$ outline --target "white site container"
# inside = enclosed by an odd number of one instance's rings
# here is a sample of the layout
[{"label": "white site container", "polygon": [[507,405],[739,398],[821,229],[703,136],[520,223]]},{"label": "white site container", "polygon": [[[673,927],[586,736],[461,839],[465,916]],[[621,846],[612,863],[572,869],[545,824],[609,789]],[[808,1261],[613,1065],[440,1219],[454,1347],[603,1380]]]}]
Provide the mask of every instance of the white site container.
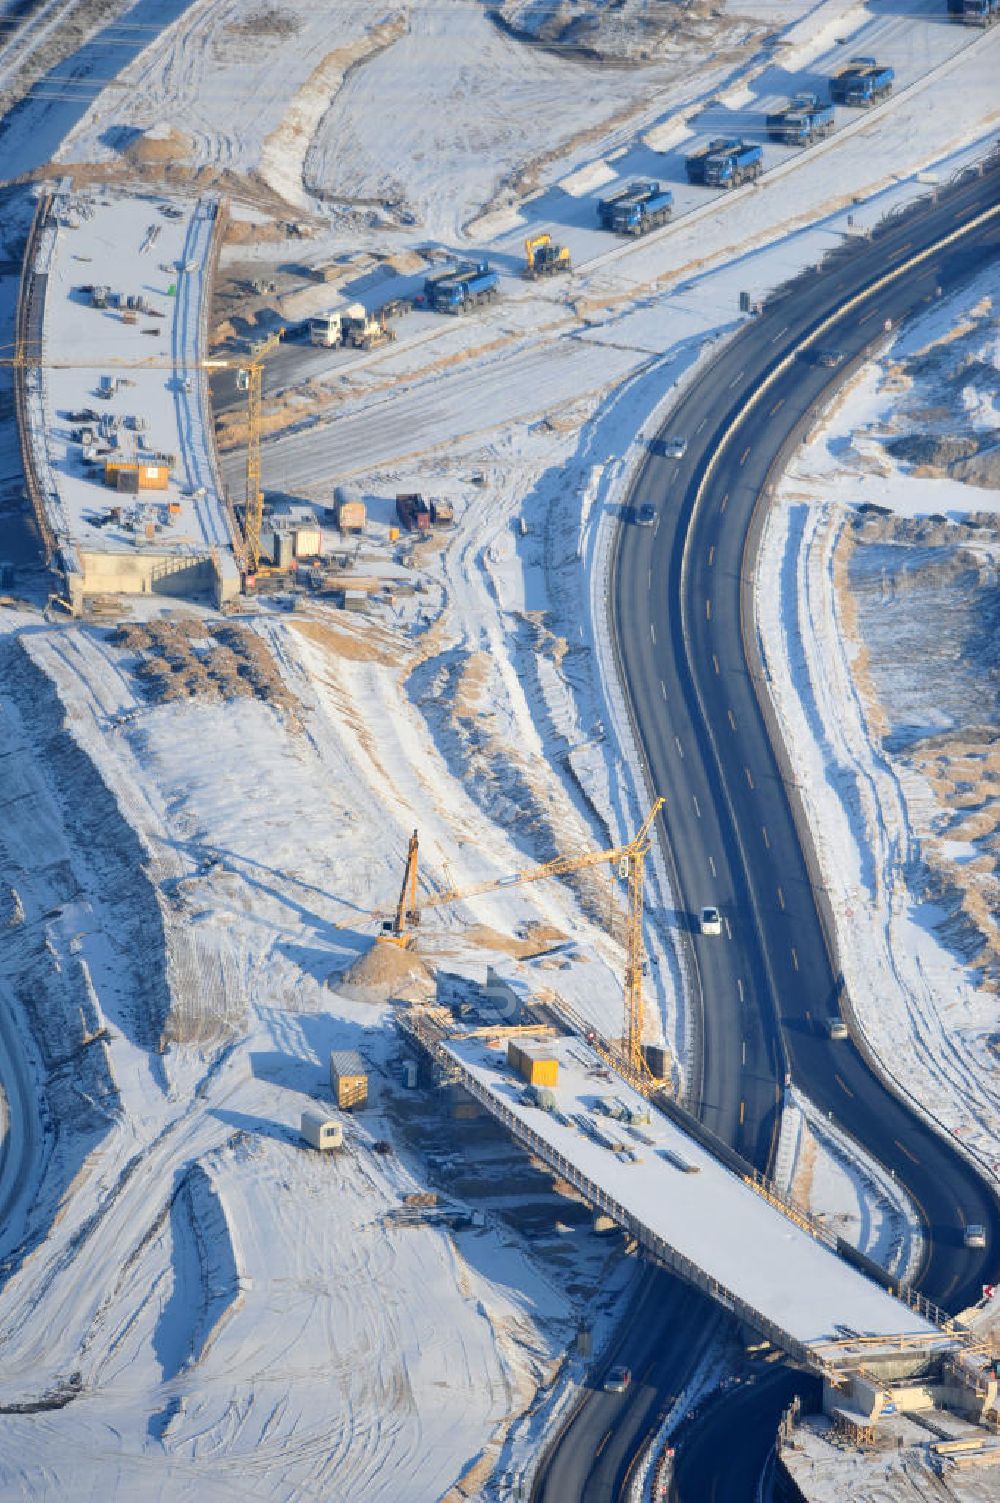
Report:
[{"label": "white site container", "polygon": [[301,1137],[313,1147],[323,1152],[339,1148],[343,1146],[343,1125],[318,1111],[307,1110],[301,1114]]}]

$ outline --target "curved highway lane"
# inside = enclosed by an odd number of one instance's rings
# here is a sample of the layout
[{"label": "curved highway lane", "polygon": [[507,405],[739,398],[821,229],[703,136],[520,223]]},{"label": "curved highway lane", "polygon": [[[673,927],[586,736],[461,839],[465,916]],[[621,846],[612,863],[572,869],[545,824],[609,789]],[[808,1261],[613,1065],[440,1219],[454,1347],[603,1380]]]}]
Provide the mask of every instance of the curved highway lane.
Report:
[{"label": "curved highway lane", "polygon": [[[651,1266],[639,1297],[627,1313],[613,1356],[596,1368],[588,1393],[538,1468],[532,1491],[532,1503],[613,1503],[625,1495],[648,1438],[654,1434],[689,1380],[692,1371],[725,1317],[708,1298],[665,1271]],[[626,1394],[605,1394],[601,1384],[610,1364],[628,1365],[633,1377]]]},{"label": "curved highway lane", "polygon": [[[858,291],[996,202],[996,171],[941,192],[936,203],[888,224],[869,242],[852,242],[816,272],[797,279],[726,347],[676,407],[662,432],[685,434],[689,449],[680,461],[652,451],[630,496],[634,511],[648,499],[658,510],[656,529],[622,526],[616,565],[614,603],[620,661],[653,787],[669,795],[664,819],[701,974],[706,1009],[704,1099],[692,1105],[706,1124],[763,1170],[769,1164],[785,1070],[893,1170],[919,1205],[930,1240],[919,1283],[929,1296],[955,1310],[978,1297],[980,1283],[995,1278],[1000,1227],[996,1198],[970,1166],[873,1076],[852,1043],[829,1042],[819,1026],[834,1006],[840,981],[832,974],[788,800],[744,660],[740,631],[740,577],[749,518],[772,463],[823,394],[868,350],[887,317],[897,322],[997,252],[997,231],[989,229],[938,253],[823,333],[821,344],[845,356],[835,375],[812,357],[797,359],[726,446],[694,507],[709,459],[727,427],[768,373],[822,318]],[[751,1499],[774,1436],[774,1423],[790,1392],[811,1380],[793,1376],[730,1397],[724,1456],[705,1424],[684,1438],[672,1492],[684,1503],[706,1498]],[[616,1473],[604,1459],[612,1447],[594,1398],[582,1407],[539,1473],[534,1500],[615,1499],[630,1462]],[[667,1384],[683,1382],[685,1350],[675,1323],[701,1297],[671,1288],[647,1329],[627,1332],[620,1360],[642,1341],[657,1340]],[[647,1407],[641,1390],[621,1404],[615,1431],[638,1450],[656,1426],[634,1420]],[[724,910],[724,938],[698,936],[695,915],[706,902]],[[976,1219],[991,1228],[986,1254],[969,1253],[961,1243],[961,1225]]]},{"label": "curved highway lane", "polygon": [[[870,243],[848,248],[821,272],[796,281],[729,345],[675,408],[665,430],[689,437],[682,462],[653,453],[633,487],[632,506],[652,502],[659,512],[655,530],[626,526],[621,531],[614,599],[621,665],[654,787],[668,795],[665,817],[680,888],[676,898],[691,918],[709,901],[723,909],[724,938],[694,936],[705,1001],[706,1064],[737,1088],[733,1097],[706,1092],[700,1115],[759,1164],[773,1132],[773,1097],[780,1089],[784,1057],[796,1082],[896,1174],[918,1205],[927,1243],[918,1286],[936,1302],[956,1311],[979,1297],[981,1283],[995,1281],[1000,1247],[1000,1207],[993,1191],[961,1155],[875,1077],[852,1043],[831,1042],[820,1025],[835,1007],[840,981],[831,968],[786,792],[748,671],[741,634],[741,578],[747,529],[774,460],[807,422],[816,403],[878,336],[887,318],[897,324],[1000,250],[997,221],[930,258],[825,329],[819,344],[845,356],[835,376],[811,354],[794,360],[730,434],[726,431],[774,367],[835,305],[996,202],[996,173],[958,185],[928,210],[893,223]],[[726,1454],[700,1429],[681,1446],[673,1490],[682,1503],[713,1497],[753,1499],[781,1405],[774,1399],[770,1422],[761,1426],[766,1389],[743,1414],[744,1396],[732,1396]],[[961,1227],[972,1220],[988,1226],[988,1248],[981,1254],[964,1248]]]},{"label": "curved highway lane", "polygon": [[[621,664],[654,787],[668,795],[665,819],[681,890],[677,898],[692,920],[703,903],[717,903],[725,919],[722,939],[694,935],[706,1008],[706,1053],[724,1056],[725,1096],[702,1103],[703,1119],[758,1163],[773,1130],[785,1059],[795,1081],[904,1183],[921,1212],[927,1244],[919,1285],[935,1302],[954,1310],[974,1301],[998,1268],[1000,1204],[981,1176],[930,1126],[880,1083],[851,1042],[829,1041],[821,1021],[836,1009],[841,979],[833,972],[783,781],[746,663],[741,632],[741,579],[746,533],[775,456],[809,416],[832,380],[813,350],[791,361],[749,411],[746,400],[821,318],[864,284],[954,229],[956,222],[994,204],[995,172],[960,185],[923,214],[906,216],[875,239],[842,251],[825,271],[797,281],[730,344],[672,412],[670,429],[691,439],[682,462],[651,454],[634,488],[633,503],[657,506],[656,528],[624,527],[618,552],[614,603]],[[848,361],[864,353],[887,318],[897,323],[1000,247],[997,218],[844,313],[821,339]],[[961,1229],[974,1220],[988,1225],[991,1245],[981,1254],[964,1249]]]}]

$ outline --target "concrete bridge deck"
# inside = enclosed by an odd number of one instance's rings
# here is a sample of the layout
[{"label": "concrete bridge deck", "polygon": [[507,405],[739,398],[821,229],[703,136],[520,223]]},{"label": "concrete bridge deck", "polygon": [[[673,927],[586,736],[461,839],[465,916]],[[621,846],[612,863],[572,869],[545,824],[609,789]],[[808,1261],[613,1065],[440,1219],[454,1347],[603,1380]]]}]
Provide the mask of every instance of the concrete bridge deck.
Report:
[{"label": "concrete bridge deck", "polygon": [[[544,1040],[559,1064],[554,1112],[524,1102],[525,1083],[507,1064],[504,1042],[453,1035],[440,1037],[436,1050],[465,1088],[527,1146],[666,1265],[688,1278],[801,1362],[827,1373],[862,1362],[921,1360],[959,1348],[962,1334],[937,1324],[840,1257],[820,1230],[733,1172],[662,1113],[653,1108],[578,1037]],[[618,1121],[600,1109],[600,1101],[620,1103],[627,1111]]]}]

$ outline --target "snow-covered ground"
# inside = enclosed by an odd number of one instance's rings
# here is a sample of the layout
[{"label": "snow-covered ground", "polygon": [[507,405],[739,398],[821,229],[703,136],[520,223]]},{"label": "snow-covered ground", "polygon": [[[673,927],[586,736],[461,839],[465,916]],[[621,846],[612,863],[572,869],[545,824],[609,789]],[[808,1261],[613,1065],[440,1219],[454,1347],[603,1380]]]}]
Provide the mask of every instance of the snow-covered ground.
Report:
[{"label": "snow-covered ground", "polygon": [[[188,701],[148,706],[106,634],[71,629],[5,639],[6,778],[4,984],[23,1001],[10,1012],[35,1030],[10,1042],[40,1101],[25,1127],[40,1148],[10,1180],[4,1243],[16,1269],[0,1296],[4,1353],[3,1402],[11,1421],[2,1486],[43,1495],[85,1481],[147,1496],[226,1496],[248,1486],[304,1496],[357,1486],[370,1498],[439,1496],[492,1438],[496,1445],[561,1354],[581,1309],[499,1231],[394,1225],[402,1196],[424,1188],[404,1161],[371,1154],[400,1088],[396,1034],[383,1004],[347,1001],[326,983],[358,945],[331,925],[346,899],[382,896],[382,862],[364,857],[380,815],[371,783],[354,770],[325,695],[315,698],[288,629],[286,676],[306,697],[290,723],[255,700],[222,708]],[[347,1125],[347,1152],[322,1160],[297,1140],[299,1111],[325,1097],[328,1050],[359,1045],[371,1063],[374,1107]]]},{"label": "snow-covered ground", "polygon": [[[471,238],[504,269],[504,302],[458,324],[413,313],[393,347],[363,357],[303,352],[265,393],[285,400],[262,462],[268,489],[325,504],[336,480],[357,476],[374,521],[356,568],[411,584],[352,620],[323,604],[289,616],[263,608],[247,619],[295,703],[286,710],[249,693],[226,705],[194,670],[195,698],[146,699],[135,653],[100,631],[5,614],[3,841],[0,1050],[11,1124],[0,1166],[7,1279],[0,1294],[4,1492],[44,1497],[75,1490],[148,1497],[440,1497],[464,1473],[473,1495],[515,1419],[537,1441],[545,1388],[602,1284],[600,1253],[561,1233],[533,1251],[492,1217],[485,1228],[400,1224],[401,1197],[426,1187],[426,1163],[403,1132],[390,995],[431,993],[434,966],[480,981],[488,959],[541,995],[558,994],[610,1034],[620,1026],[622,949],[607,882],[527,888],[440,914],[397,968],[371,950],[368,911],[392,905],[415,824],[427,885],[461,886],[628,836],[647,805],[600,649],[607,544],[645,433],[736,318],[740,290],[759,296],[852,232],[921,193],[920,169],[946,174],[981,150],[994,117],[998,29],[986,35],[943,24],[939,5],[738,4],[738,21],[643,70],[608,70],[515,43],[472,5],[367,6],[208,0],[187,7],[147,0],[131,13],[145,32],[102,32],[75,60],[76,86],[40,88],[0,137],[8,177],[55,156],[117,186],[219,187],[249,202],[253,229],[228,253],[301,295],[309,266],[349,250],[387,254]],[[817,805],[849,947],[880,987],[855,987],[855,1004],[876,1045],[943,1119],[985,1147],[997,1110],[985,1044],[993,1007],[921,909],[909,923],[900,875],[916,825],[911,786],[873,745],[847,648],[835,653],[831,508],[796,508],[793,497],[771,535],[790,590],[762,625],[791,731],[804,758],[816,725],[802,663],[812,652],[856,719],[822,704],[824,735],[847,723],[844,751],[872,818]],[[700,133],[756,132],[769,101],[829,75],[843,39],[895,64],[898,95],[870,116],[839,114],[837,134],[805,156],[770,147],[763,186],[721,200],[683,185],[680,155]],[[817,1128],[811,1204],[878,1256],[906,1257],[899,1217]],[[374,1107],[349,1123],[346,1154],[321,1161],[295,1137],[301,1107],[325,1099],[329,1048],[361,1047],[372,1066]],[[592,227],[599,185],[643,172],[677,187],[677,222],[638,246],[611,241]],[[650,863],[650,1029],[683,1058],[686,1023],[663,874]],[[393,556],[388,538],[394,492],[419,488],[454,499],[457,525],[446,537]],[[515,276],[526,232],[546,227],[570,245],[580,274],[559,286],[528,287]],[[418,260],[365,286],[378,299],[419,286]],[[99,86],[132,57],[124,88]],[[993,421],[980,393],[970,423]]]},{"label": "snow-covered ground", "polygon": [[[867,1453],[850,1447],[833,1434],[830,1422],[824,1419],[808,1420],[795,1427],[789,1444],[782,1445],[781,1459],[807,1503],[837,1503],[846,1496],[856,1503],[920,1503],[930,1497],[946,1498],[954,1503],[992,1503],[997,1495],[997,1463],[963,1470],[946,1462],[938,1468],[931,1463],[930,1448],[937,1436],[915,1420],[903,1415],[881,1423],[879,1445]],[[936,1411],[931,1422],[940,1427],[941,1438],[983,1440],[983,1431]]]}]

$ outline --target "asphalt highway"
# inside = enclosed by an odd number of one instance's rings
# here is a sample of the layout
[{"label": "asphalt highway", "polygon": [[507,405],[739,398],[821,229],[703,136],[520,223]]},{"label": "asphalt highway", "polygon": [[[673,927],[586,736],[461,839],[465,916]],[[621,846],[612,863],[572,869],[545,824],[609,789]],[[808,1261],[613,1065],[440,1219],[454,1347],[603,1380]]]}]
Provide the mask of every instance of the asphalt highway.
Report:
[{"label": "asphalt highway", "polygon": [[[773,1134],[785,1063],[796,1083],[905,1184],[924,1220],[927,1245],[919,1286],[935,1302],[954,1311],[975,1300],[1000,1267],[1000,1205],[980,1175],[926,1122],[882,1085],[850,1041],[830,1041],[822,1024],[837,1008],[841,980],[832,968],[779,765],[769,739],[746,660],[741,629],[741,580],[746,530],[774,459],[856,357],[861,357],[889,318],[895,325],[1000,247],[997,219],[884,288],[823,333],[820,347],[844,357],[834,370],[820,363],[815,348],[794,359],[744,417],[738,414],[766,376],[821,319],[863,286],[993,203],[999,172],[963,184],[923,214],[906,217],[875,239],[848,245],[823,271],[800,279],[736,337],[675,407],[668,429],[690,440],[680,462],[652,452],[634,489],[633,506],[651,501],[659,513],[655,528],[622,527],[614,603],[621,666],[655,790],[666,794],[665,823],[680,887],[677,899],[691,931],[702,904],[717,904],[725,922],[720,939],[692,932],[705,1000],[706,1090],[700,1116],[760,1165]],[[969,1221],[988,1226],[990,1244],[984,1253],[965,1249],[961,1233]],[[715,461],[707,485],[700,484],[712,455]]]},{"label": "asphalt highway", "polygon": [[[619,536],[612,603],[621,670],[653,789],[667,796],[663,828],[679,883],[672,923],[688,931],[699,969],[705,1009],[703,1099],[691,1105],[706,1124],[763,1170],[770,1166],[785,1071],[819,1106],[852,1133],[909,1191],[924,1224],[925,1252],[917,1283],[928,1297],[953,1312],[972,1302],[1000,1270],[1000,1205],[989,1186],[959,1153],[873,1074],[851,1041],[830,1041],[822,1021],[837,1011],[841,981],[830,961],[782,775],[762,717],[742,645],[740,583],[750,518],[775,460],[804,427],[817,403],[882,336],[886,319],[895,325],[978,268],[1000,248],[997,220],[944,248],[837,319],[733,427],[772,369],[848,299],[996,203],[999,171],[942,190],[933,204],[890,223],[870,241],[858,239],[771,299],[685,393],[659,436],[682,434],[689,444],[683,459],[671,459],[656,440],[632,491]],[[686,1331],[705,1300],[666,1277],[637,1324],[632,1322],[615,1357],[646,1377],[616,1401],[611,1425],[598,1390],[585,1402],[548,1456],[532,1494],[537,1503],[618,1500],[635,1456],[693,1365]],[[721,1419],[686,1430],[671,1488],[681,1503],[754,1500],[782,1407],[810,1379],[789,1373],[732,1392]],[[723,911],[722,937],[698,934],[697,915],[707,903]],[[987,1250],[966,1250],[961,1231],[971,1221],[987,1226]],[[646,501],[657,509],[655,527],[639,527],[632,520]],[[820,363],[818,350],[836,350],[841,358],[834,368]],[[648,1349],[658,1352],[653,1366],[642,1367]]]},{"label": "asphalt highway", "polygon": [[[532,1495],[533,1503],[612,1503],[624,1494],[647,1437],[656,1430],[680,1393],[696,1363],[722,1323],[722,1312],[706,1297],[664,1271],[650,1267],[624,1324],[620,1343],[595,1372],[582,1403],[539,1469]],[[632,1384],[625,1394],[604,1393],[602,1383],[610,1365],[626,1364],[632,1373]]]}]

